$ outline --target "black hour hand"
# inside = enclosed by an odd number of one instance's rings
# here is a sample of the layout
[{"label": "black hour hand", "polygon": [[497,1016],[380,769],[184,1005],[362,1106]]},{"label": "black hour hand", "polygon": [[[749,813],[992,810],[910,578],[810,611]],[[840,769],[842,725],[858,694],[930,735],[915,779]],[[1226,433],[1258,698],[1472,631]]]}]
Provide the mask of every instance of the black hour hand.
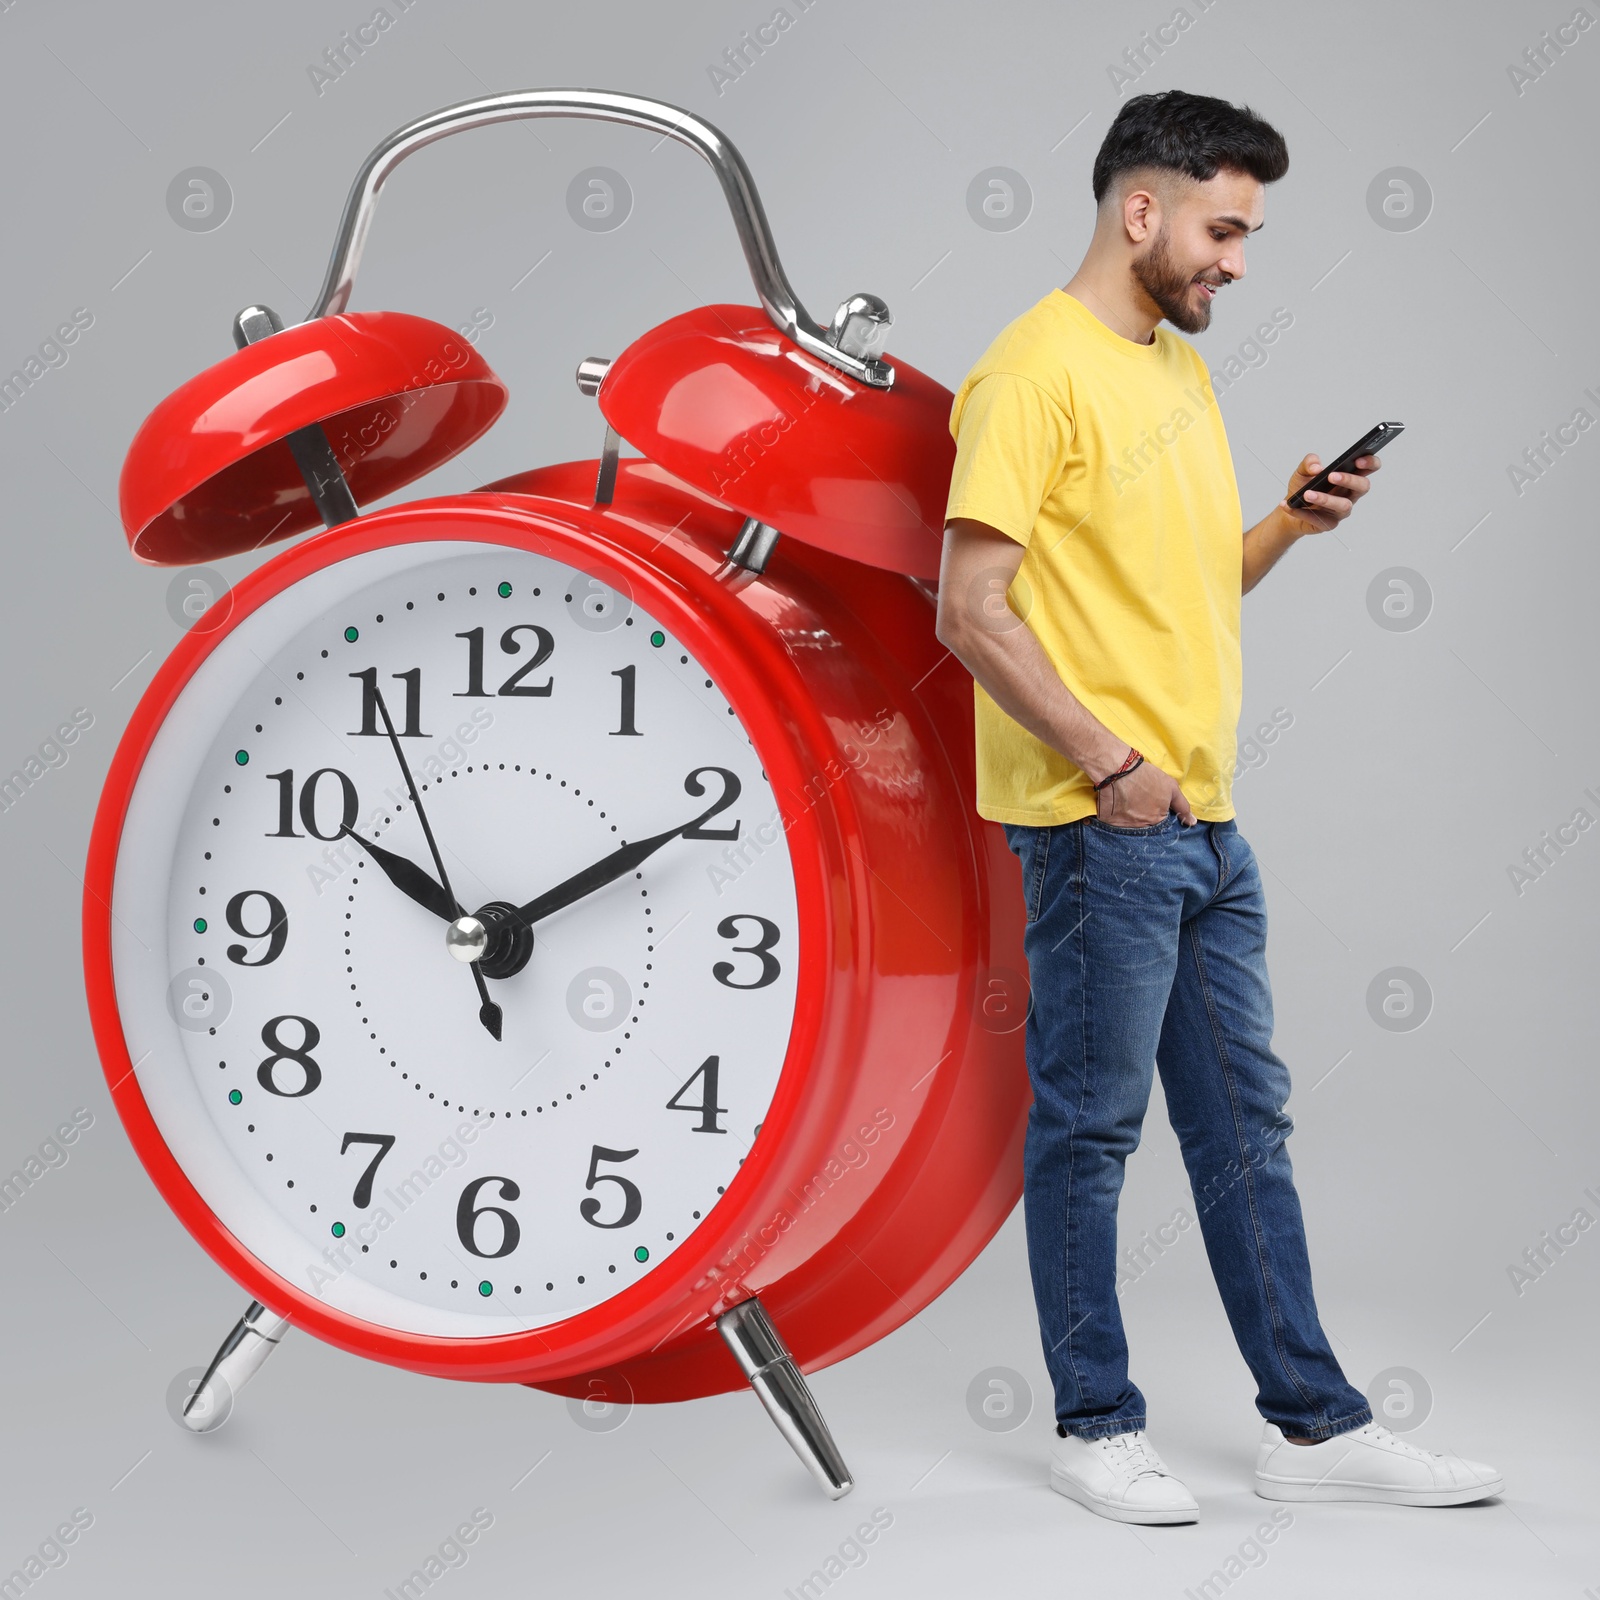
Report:
[{"label": "black hour hand", "polygon": [[624,845],[599,861],[588,866],[537,898],[518,908],[517,915],[523,923],[532,924],[571,904],[631,871],[663,846],[702,821],[702,816],[646,839]]},{"label": "black hour hand", "polygon": [[408,859],[378,846],[347,827],[341,831],[358,844],[401,892],[445,922],[453,922],[464,914],[452,895],[424,870]]}]

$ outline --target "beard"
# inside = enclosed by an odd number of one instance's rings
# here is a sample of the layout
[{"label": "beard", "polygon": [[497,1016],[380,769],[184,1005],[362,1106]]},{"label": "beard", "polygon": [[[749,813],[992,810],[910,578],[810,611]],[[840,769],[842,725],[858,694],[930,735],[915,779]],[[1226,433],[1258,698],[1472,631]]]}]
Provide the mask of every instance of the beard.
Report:
[{"label": "beard", "polygon": [[1196,297],[1193,286],[1196,274],[1185,274],[1171,259],[1168,228],[1164,224],[1144,255],[1135,259],[1131,265],[1134,276],[1168,321],[1185,333],[1196,334],[1207,330],[1211,318],[1212,303],[1203,296]]}]

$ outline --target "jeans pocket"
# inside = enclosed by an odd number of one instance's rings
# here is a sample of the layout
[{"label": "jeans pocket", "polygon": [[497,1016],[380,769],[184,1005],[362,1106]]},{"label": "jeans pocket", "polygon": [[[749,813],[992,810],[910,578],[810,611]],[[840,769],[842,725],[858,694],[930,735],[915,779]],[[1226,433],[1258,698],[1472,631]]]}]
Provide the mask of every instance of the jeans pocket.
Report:
[{"label": "jeans pocket", "polygon": [[1026,923],[1031,924],[1036,920],[1040,912],[1049,851],[1050,828],[1006,823],[1005,830],[1010,847],[1018,857],[1021,868]]},{"label": "jeans pocket", "polygon": [[1126,827],[1110,824],[1103,821],[1096,815],[1091,815],[1085,819],[1092,827],[1103,833],[1120,836],[1133,837],[1144,837],[1156,835],[1179,824],[1179,814],[1171,810],[1165,817],[1156,823],[1144,826]]}]

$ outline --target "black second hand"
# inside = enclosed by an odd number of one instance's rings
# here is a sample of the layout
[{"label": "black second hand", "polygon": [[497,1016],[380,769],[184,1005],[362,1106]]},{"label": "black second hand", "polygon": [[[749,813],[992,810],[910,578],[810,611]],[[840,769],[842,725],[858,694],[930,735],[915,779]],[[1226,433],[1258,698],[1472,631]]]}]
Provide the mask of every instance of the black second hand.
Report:
[{"label": "black second hand", "polygon": [[[458,917],[465,914],[451,887],[447,872],[385,702],[374,681],[373,689],[375,701],[419,819],[442,886],[455,907]],[[486,981],[477,963],[469,964],[481,999],[480,1020],[497,1042],[502,1038],[503,1015],[500,1007],[489,996]]]}]

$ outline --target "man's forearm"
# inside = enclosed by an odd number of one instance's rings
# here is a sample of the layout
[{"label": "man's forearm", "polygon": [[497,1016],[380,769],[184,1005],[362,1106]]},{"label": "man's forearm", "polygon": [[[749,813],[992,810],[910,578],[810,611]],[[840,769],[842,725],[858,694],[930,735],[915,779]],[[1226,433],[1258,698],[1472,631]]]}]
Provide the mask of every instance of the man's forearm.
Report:
[{"label": "man's forearm", "polygon": [[994,632],[968,620],[940,637],[1002,711],[1050,747],[1060,752],[1096,780],[1115,770],[1124,759],[1129,744],[1106,729],[1063,683],[1033,632],[1018,618],[1014,627]]},{"label": "man's forearm", "polygon": [[1243,535],[1242,584],[1241,593],[1247,593],[1256,586],[1289,547],[1305,533],[1288,517],[1280,505]]}]

